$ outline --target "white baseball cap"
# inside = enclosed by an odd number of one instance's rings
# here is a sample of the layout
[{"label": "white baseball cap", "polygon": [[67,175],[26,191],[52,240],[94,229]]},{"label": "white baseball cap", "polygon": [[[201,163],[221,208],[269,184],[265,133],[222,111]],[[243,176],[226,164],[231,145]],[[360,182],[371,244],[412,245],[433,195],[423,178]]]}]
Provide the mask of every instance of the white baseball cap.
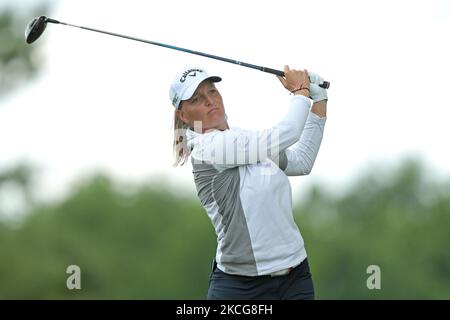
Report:
[{"label": "white baseball cap", "polygon": [[169,95],[170,93],[170,98],[174,107],[178,109],[182,100],[186,100],[190,99],[199,85],[205,80],[210,80],[214,82],[219,82],[223,79],[217,76],[208,76],[205,70],[198,68],[189,68],[191,69],[186,69],[178,73],[174,79],[171,85]]}]

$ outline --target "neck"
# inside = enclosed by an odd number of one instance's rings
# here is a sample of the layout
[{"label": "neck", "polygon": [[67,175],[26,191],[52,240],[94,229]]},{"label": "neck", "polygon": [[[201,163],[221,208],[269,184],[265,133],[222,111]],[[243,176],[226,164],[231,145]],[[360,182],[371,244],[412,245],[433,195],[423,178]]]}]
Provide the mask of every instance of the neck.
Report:
[{"label": "neck", "polygon": [[[202,133],[205,133],[210,132],[216,130],[224,131],[229,129],[229,126],[227,122],[225,121],[224,123],[215,127],[209,128],[202,128]],[[195,127],[189,127],[189,129],[195,132],[200,133],[195,130]]]},{"label": "neck", "polygon": [[227,130],[228,128],[229,130],[229,126],[227,122],[226,121],[221,125],[216,128],[217,129],[223,131]]},{"label": "neck", "polygon": [[217,129],[221,131],[224,131],[229,129],[229,125],[228,124],[226,120],[224,123],[214,129]]}]

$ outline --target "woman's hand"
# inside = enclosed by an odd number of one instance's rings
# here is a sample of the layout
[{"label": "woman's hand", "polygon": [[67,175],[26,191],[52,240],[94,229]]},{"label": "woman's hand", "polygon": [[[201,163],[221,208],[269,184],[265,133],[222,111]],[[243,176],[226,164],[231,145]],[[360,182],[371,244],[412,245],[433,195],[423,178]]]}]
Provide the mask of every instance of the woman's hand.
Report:
[{"label": "woman's hand", "polygon": [[309,84],[310,86],[309,76],[307,70],[302,71],[294,69],[290,70],[288,64],[284,68],[285,77],[277,76],[277,77],[285,88],[292,93],[296,95],[303,95],[309,98]]}]

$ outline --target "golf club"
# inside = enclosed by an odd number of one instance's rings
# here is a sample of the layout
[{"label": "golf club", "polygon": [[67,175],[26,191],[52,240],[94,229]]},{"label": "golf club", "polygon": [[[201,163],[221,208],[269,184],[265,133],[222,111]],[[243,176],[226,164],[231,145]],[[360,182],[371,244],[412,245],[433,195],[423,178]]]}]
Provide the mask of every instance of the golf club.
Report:
[{"label": "golf club", "polygon": [[[42,16],[36,17],[27,25],[25,32],[25,38],[27,43],[30,44],[36,41],[42,34],[45,30],[48,23],[60,24],[68,26],[101,33],[123,38],[146,43],[180,51],[197,55],[222,61],[235,64],[273,74],[280,76],[284,76],[284,72],[282,71],[260,66],[255,65],[231,59],[209,54],[204,53],[161,43],[142,39],[119,34],[82,26],[70,24]],[[320,87],[328,89],[331,83],[325,81],[321,84],[319,84]]]}]

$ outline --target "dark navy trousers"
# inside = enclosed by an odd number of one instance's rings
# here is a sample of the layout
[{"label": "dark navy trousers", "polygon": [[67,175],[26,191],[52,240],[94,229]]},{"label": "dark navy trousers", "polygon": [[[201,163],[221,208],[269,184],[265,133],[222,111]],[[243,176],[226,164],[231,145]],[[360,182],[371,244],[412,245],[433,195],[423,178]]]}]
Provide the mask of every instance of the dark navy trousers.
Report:
[{"label": "dark navy trousers", "polygon": [[213,263],[212,271],[210,277],[209,288],[207,298],[209,300],[314,300],[314,289],[311,275],[307,259],[305,259],[300,265],[296,267],[287,275],[273,277],[269,275],[252,277],[227,274],[217,268],[216,263]]}]

